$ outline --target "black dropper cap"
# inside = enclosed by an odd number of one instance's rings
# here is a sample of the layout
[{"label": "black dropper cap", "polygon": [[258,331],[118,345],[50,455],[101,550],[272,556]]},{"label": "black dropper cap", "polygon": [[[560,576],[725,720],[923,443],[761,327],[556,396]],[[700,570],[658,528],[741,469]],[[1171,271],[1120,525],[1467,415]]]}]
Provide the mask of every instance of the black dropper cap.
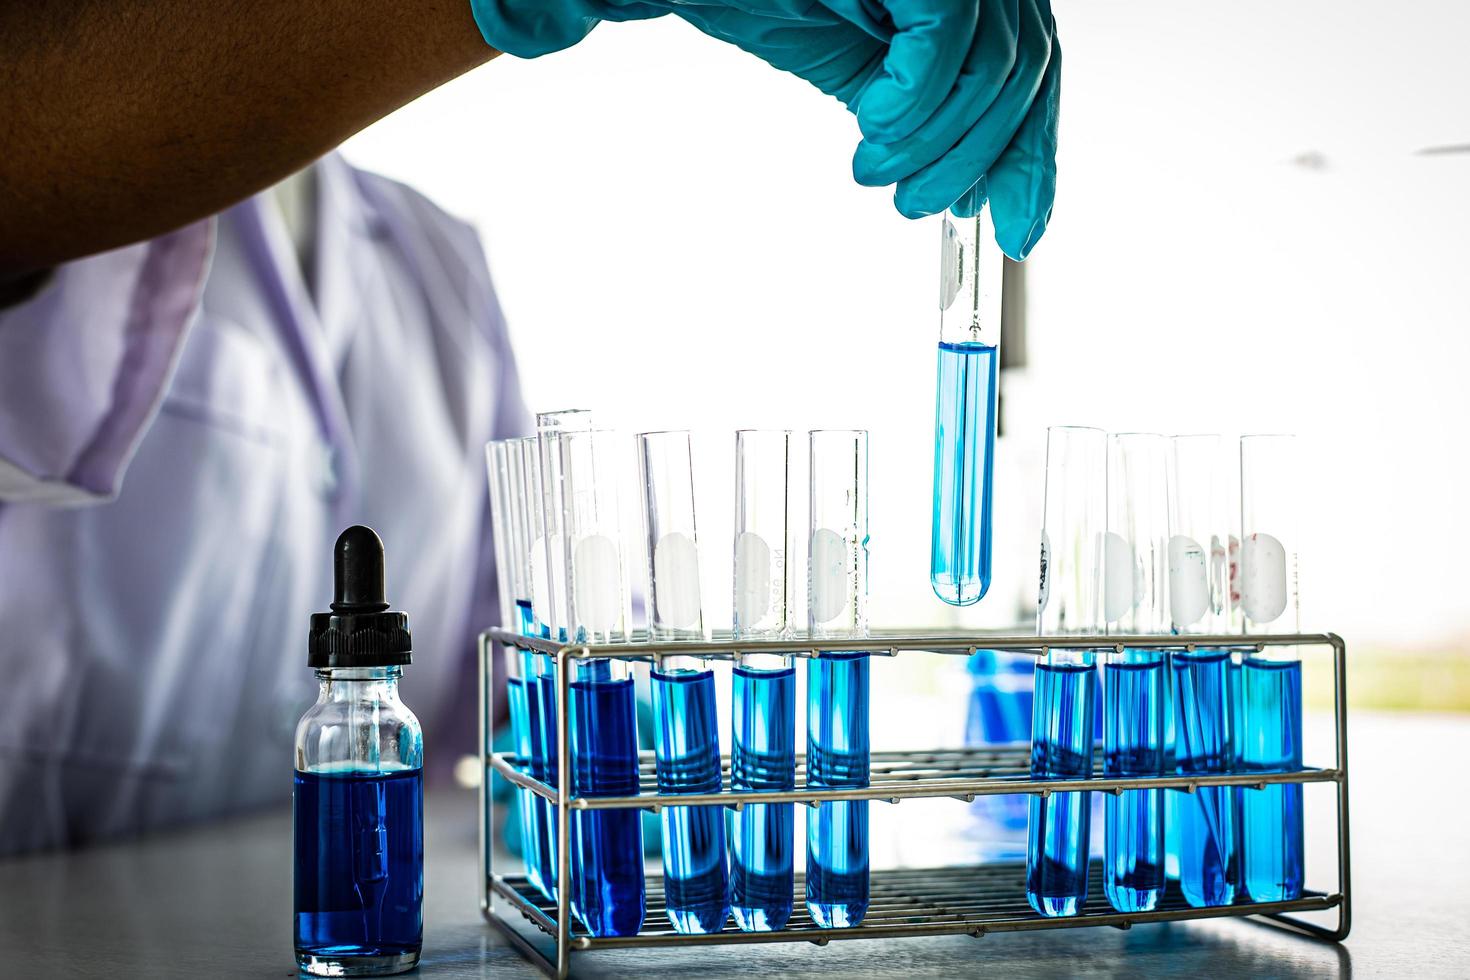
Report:
[{"label": "black dropper cap", "polygon": [[403,665],[411,662],[411,637],[407,614],[389,610],[384,584],[384,547],[378,535],[370,527],[355,525],[343,531],[337,540],[334,551],[334,598],[329,611],[311,615],[308,664],[314,668],[365,668]]}]

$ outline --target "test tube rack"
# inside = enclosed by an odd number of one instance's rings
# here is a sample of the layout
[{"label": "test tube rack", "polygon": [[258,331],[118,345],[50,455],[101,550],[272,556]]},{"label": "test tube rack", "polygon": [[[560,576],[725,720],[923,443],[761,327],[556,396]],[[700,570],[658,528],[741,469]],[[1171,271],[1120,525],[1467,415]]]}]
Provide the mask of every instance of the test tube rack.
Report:
[{"label": "test tube rack", "polygon": [[[1000,933],[1094,926],[1128,929],[1139,923],[1243,916],[1317,939],[1340,943],[1350,931],[1351,912],[1345,643],[1333,633],[1250,636],[1147,636],[1065,637],[881,631],[856,640],[735,640],[727,634],[702,642],[653,642],[638,633],[628,642],[602,645],[564,644],[492,628],[481,635],[479,645],[481,746],[486,768],[480,791],[480,854],[483,873],[482,914],[519,951],[552,978],[569,976],[574,952],[623,948],[794,942],[827,943],[840,940]],[[654,664],[671,655],[730,660],[737,653],[779,653],[810,659],[831,652],[865,651],[883,658],[924,654],[971,656],[981,649],[1043,657],[1050,648],[1102,652],[1127,649],[1186,650],[1224,648],[1247,653],[1270,647],[1331,648],[1335,758],[1330,768],[1308,767],[1292,772],[1037,780],[1030,778],[1028,745],[872,753],[871,784],[865,788],[823,789],[806,787],[802,757],[798,756],[797,787],[789,792],[730,792],[727,757],[724,787],[720,793],[665,796],[657,792],[652,753],[641,753],[640,792],[637,796],[582,798],[570,793],[567,663],[573,660],[601,657]],[[647,875],[647,913],[642,931],[631,937],[591,937],[573,922],[568,888],[558,889],[559,902],[549,902],[520,874],[502,874],[493,866],[496,814],[491,784],[495,775],[546,799],[556,807],[558,881],[569,880],[569,815],[573,810],[638,809],[656,812],[665,805],[719,804],[737,810],[749,803],[873,800],[894,804],[906,799],[951,797],[968,803],[981,796],[1089,791],[1113,793],[1152,787],[1192,792],[1207,786],[1263,787],[1275,783],[1333,783],[1336,787],[1336,885],[1332,891],[1305,890],[1296,900],[1197,908],[1187,905],[1172,887],[1160,907],[1148,912],[1116,913],[1103,896],[1100,861],[1093,859],[1088,903],[1076,917],[1048,918],[1031,911],[1024,893],[1025,864],[1012,862],[963,867],[872,871],[870,909],[860,926],[844,929],[819,929],[804,912],[802,875],[797,871],[796,908],[785,930],[743,933],[730,924],[719,934],[676,934],[663,910],[662,880],[655,872]],[[492,673],[496,645],[551,655],[556,659],[558,786],[530,778],[517,755],[490,751]],[[1336,927],[1302,919],[1298,913],[1336,911]]]}]

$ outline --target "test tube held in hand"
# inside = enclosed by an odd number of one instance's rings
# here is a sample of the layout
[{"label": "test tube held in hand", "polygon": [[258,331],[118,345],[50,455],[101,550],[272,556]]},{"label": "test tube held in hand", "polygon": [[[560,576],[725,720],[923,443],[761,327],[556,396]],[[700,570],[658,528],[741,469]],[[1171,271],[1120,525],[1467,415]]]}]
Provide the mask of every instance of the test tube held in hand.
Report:
[{"label": "test tube held in hand", "polygon": [[1003,257],[995,242],[988,206],[972,217],[962,218],[946,212],[941,224],[941,326],[937,366],[931,554],[931,587],[940,600],[962,607],[980,601],[991,582],[993,458],[998,406],[998,355]]}]

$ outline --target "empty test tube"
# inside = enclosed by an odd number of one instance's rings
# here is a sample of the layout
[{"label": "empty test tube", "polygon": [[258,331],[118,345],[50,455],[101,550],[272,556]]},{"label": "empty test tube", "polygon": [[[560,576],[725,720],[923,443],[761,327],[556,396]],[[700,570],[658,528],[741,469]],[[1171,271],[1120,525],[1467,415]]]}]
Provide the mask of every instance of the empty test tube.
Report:
[{"label": "empty test tube", "polygon": [[997,419],[998,350],[1003,255],[995,244],[989,209],[984,207],[974,217],[960,217],[951,212],[943,216],[941,228],[941,325],[937,368],[931,557],[931,585],[936,595],[948,604],[965,606],[980,601],[991,581],[993,456]]},{"label": "empty test tube", "polygon": [[[1299,628],[1295,495],[1300,484],[1297,448],[1292,436],[1256,435],[1240,439],[1241,511],[1242,515],[1240,601],[1246,633],[1253,634],[1296,632]],[[1239,756],[1243,770],[1252,773],[1290,772],[1302,769],[1302,666],[1294,648],[1270,646],[1245,657],[1241,672],[1241,732]],[[1292,900],[1301,897],[1304,879],[1302,784],[1277,784],[1260,789],[1242,789],[1244,885],[1252,900],[1263,902]]]},{"label": "empty test tube", "polygon": [[[1103,631],[1103,543],[1106,524],[1107,434],[1097,428],[1053,427],[1048,430],[1037,633],[1096,637]],[[1096,691],[1094,657],[1090,651],[1051,649],[1035,666],[1031,775],[1033,779],[1086,778],[1091,775]],[[1090,793],[1069,792],[1029,798],[1026,897],[1035,910],[1045,916],[1075,916],[1086,902],[1091,820]]]},{"label": "empty test tube", "polygon": [[[1104,544],[1104,614],[1110,634],[1168,635],[1168,439],[1156,433],[1131,433],[1112,436],[1108,464],[1108,532]],[[1164,717],[1167,664],[1164,650],[1131,648],[1105,655],[1102,676],[1103,694],[1104,774],[1109,777],[1156,777],[1164,775]],[[1148,911],[1155,908],[1165,889],[1164,792],[1157,789],[1140,789],[1105,795],[1104,889],[1111,905],[1120,912]]]},{"label": "empty test tube", "polygon": [[[791,432],[743,430],[736,432],[734,547],[733,551],[733,632],[736,640],[778,639],[789,635],[792,590],[789,482]],[[795,671],[789,654],[745,653],[737,650],[733,679],[731,786],[734,791],[789,791],[795,788]],[[774,931],[784,928],[793,910],[793,803],[747,804],[732,816],[730,907],[741,931]]]},{"label": "empty test tube", "polygon": [[[809,628],[812,639],[865,637],[867,633],[867,432],[858,430],[820,430],[809,433],[810,463],[810,523],[808,577]],[[869,655],[865,652],[821,652],[808,663],[808,708],[807,785],[820,788],[862,788],[869,783]],[[806,895],[808,910],[817,925],[826,929],[860,925],[869,904],[868,801],[834,801],[821,803],[807,815],[807,866]]]},{"label": "empty test tube", "polygon": [[[704,639],[690,434],[686,430],[639,434],[638,443],[649,588],[648,617],[650,635],[654,640]],[[713,673],[701,658],[665,657],[655,665],[652,676],[657,780],[661,794],[718,793],[721,787],[721,766]],[[708,933],[721,931],[729,914],[723,807],[707,806],[665,806],[662,810],[665,904],[672,926],[680,933]]]},{"label": "empty test tube", "polygon": [[[593,430],[542,430],[542,451],[549,456],[554,519],[548,537],[561,544],[562,604],[556,619],[571,643],[606,644],[627,640],[630,597],[619,498],[626,444],[617,433]],[[572,792],[578,797],[631,796],[639,792],[637,741],[633,680],[627,662],[607,658],[567,660],[570,669],[568,700]],[[592,936],[636,935],[643,922],[646,898],[642,856],[642,828],[638,810],[573,811],[569,836],[573,912]]]},{"label": "empty test tube", "polygon": [[[1181,636],[1216,633],[1223,627],[1223,587],[1213,555],[1224,528],[1220,446],[1216,435],[1174,437],[1171,458],[1169,565],[1169,605],[1173,631]],[[1233,770],[1235,725],[1231,678],[1232,654],[1227,649],[1201,648],[1175,651],[1171,656],[1174,717],[1174,764],[1179,774],[1221,774]],[[1188,903],[1196,907],[1227,905],[1235,900],[1240,882],[1238,854],[1238,792],[1232,787],[1201,787],[1194,793],[1175,792],[1173,814],[1178,826],[1180,890]]]}]

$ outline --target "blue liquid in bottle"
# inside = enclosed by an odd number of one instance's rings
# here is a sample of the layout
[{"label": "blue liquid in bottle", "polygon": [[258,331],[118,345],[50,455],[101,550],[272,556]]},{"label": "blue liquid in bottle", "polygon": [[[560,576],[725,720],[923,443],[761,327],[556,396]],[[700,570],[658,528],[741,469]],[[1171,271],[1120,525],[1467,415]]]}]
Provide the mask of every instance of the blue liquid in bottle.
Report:
[{"label": "blue liquid in bottle", "polygon": [[[1132,650],[1105,665],[1104,690],[1104,774],[1109,777],[1164,775],[1164,692],[1166,684],[1166,664],[1163,652]],[[1156,789],[1145,789],[1105,795],[1105,843],[1104,887],[1110,904],[1119,912],[1149,911],[1155,908],[1165,888],[1164,849],[1164,791]]]},{"label": "blue liquid in bottle", "polygon": [[295,943],[298,953],[326,959],[415,957],[422,945],[423,854],[422,847],[422,770],[295,772],[294,826],[296,845],[295,900]]},{"label": "blue liquid in bottle", "polygon": [[[710,933],[722,930],[729,913],[723,806],[667,806],[662,809],[665,901],[667,913],[677,933]],[[713,673],[708,670],[653,671],[653,695],[656,732],[655,747],[659,793],[718,793],[721,788],[721,769]]]},{"label": "blue liquid in bottle", "polygon": [[[1230,653],[1218,650],[1175,653],[1171,657],[1175,683],[1175,763],[1179,774],[1217,774],[1230,772],[1233,762],[1233,721],[1229,681]],[[1180,794],[1175,803],[1179,828],[1180,887],[1187,902],[1194,907],[1229,905],[1235,900],[1239,874],[1236,847],[1234,787],[1202,787],[1192,794]]]},{"label": "blue liquid in bottle", "polygon": [[[795,788],[795,671],[793,667],[771,670],[735,668],[733,672],[733,696],[731,784],[734,791],[789,791]],[[737,924],[742,931],[775,931],[784,928],[794,908],[793,840],[793,803],[749,804],[733,815],[730,904]]]},{"label": "blue liquid in bottle", "polygon": [[[1301,897],[1304,879],[1302,784],[1282,784],[1260,789],[1243,789],[1245,887],[1253,901],[1262,902],[1291,900]],[[1241,753],[1243,770],[1252,773],[1288,772],[1302,768],[1301,715],[1301,662],[1247,657],[1242,668],[1244,731]]]},{"label": "blue liquid in bottle", "polygon": [[[870,767],[869,728],[869,655],[865,653],[824,653],[808,663],[808,726],[807,785],[816,788],[859,788],[868,786]],[[858,925],[866,914],[869,898],[868,801],[823,802],[809,814],[806,895],[808,911],[819,928],[844,928]]]},{"label": "blue liquid in bottle", "polygon": [[[572,910],[592,936],[624,936],[636,934],[643,922],[646,896],[643,871],[641,819],[638,810],[574,811],[571,828]],[[588,660],[583,676],[570,684],[570,708],[573,792],[581,796],[633,796],[639,792],[634,686],[631,678],[597,678],[597,668],[608,669],[606,664]]]},{"label": "blue liquid in bottle", "polygon": [[[1054,793],[1045,799],[1032,795],[1029,805],[1027,872],[1027,898],[1033,908],[1040,914],[1051,917],[1076,915],[1086,901],[1091,819],[1091,793]],[[1096,674],[1089,657],[1082,663],[1056,663],[1044,660],[1036,663],[1031,774],[1037,779],[1090,777],[1092,769]]]},{"label": "blue liquid in bottle", "polygon": [[991,515],[998,359],[996,347],[977,342],[952,344],[940,342],[938,356],[931,553],[931,585],[936,595],[948,604],[963,606],[979,602],[990,586],[992,566]]},{"label": "blue liquid in bottle", "polygon": [[[1013,744],[1030,741],[1033,709],[1033,663],[1030,657],[999,655],[992,651],[980,650],[971,657],[967,667],[972,679],[971,700],[967,716],[965,743],[972,746]],[[1020,832],[1025,831],[1029,798],[1024,795],[978,797],[973,806],[1005,830]]]}]

